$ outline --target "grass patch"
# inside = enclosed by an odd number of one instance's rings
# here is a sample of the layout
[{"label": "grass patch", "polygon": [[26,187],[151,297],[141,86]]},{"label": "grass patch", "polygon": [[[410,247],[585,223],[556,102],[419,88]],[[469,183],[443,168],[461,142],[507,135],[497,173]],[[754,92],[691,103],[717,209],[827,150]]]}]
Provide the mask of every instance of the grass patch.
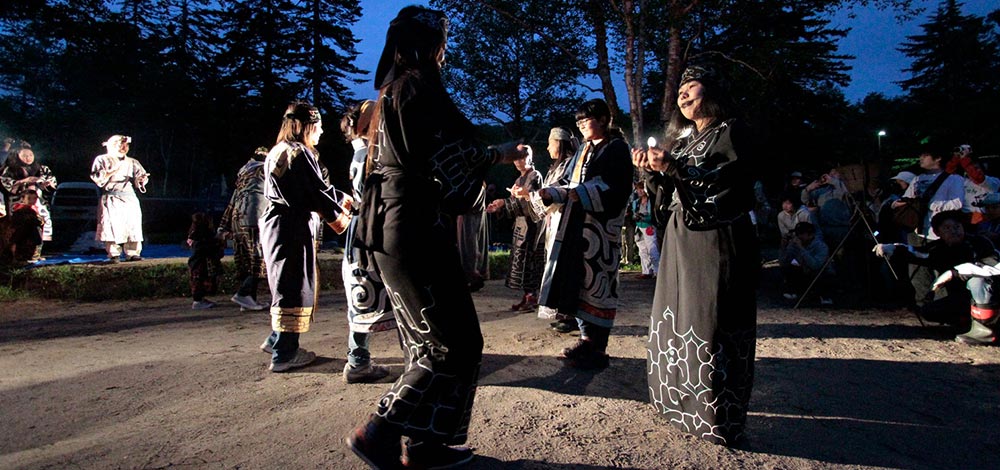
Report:
[{"label": "grass patch", "polygon": [[[28,269],[15,269],[4,272],[0,284],[0,302],[7,302],[33,296],[48,299],[83,301],[130,300],[163,297],[190,297],[189,275],[186,259],[177,259],[110,265],[59,265]],[[319,259],[321,290],[342,289],[341,264],[343,259],[339,256],[324,256]],[[235,265],[231,257],[222,260],[223,272],[220,278],[218,295],[236,292],[241,280],[236,279]],[[490,279],[502,279],[506,276],[510,263],[510,253],[505,251],[489,252]],[[260,287],[265,290],[268,282],[263,280]]]}]

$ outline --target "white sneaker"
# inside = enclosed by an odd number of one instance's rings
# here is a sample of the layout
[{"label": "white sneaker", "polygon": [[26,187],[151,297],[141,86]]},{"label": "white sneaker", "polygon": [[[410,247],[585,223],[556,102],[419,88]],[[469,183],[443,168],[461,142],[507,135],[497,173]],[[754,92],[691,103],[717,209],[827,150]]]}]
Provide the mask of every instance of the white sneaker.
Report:
[{"label": "white sneaker", "polygon": [[241,306],[243,309],[256,311],[265,309],[265,306],[258,303],[250,296],[243,296],[236,294],[231,297],[231,301]]},{"label": "white sneaker", "polygon": [[283,372],[293,369],[305,366],[313,362],[317,357],[315,353],[299,348],[296,352],[296,354],[290,361],[277,363],[272,362],[269,367],[269,370],[276,373]]},{"label": "white sneaker", "polygon": [[193,301],[192,306],[192,310],[200,310],[209,309],[215,307],[215,303],[209,300],[203,300],[201,301]]},{"label": "white sneaker", "polygon": [[784,293],[783,296],[786,299],[790,300],[794,300],[798,298],[798,295],[793,293]]},{"label": "white sneaker", "polygon": [[827,298],[823,297],[820,297],[820,304],[826,306],[834,305],[832,299]]}]

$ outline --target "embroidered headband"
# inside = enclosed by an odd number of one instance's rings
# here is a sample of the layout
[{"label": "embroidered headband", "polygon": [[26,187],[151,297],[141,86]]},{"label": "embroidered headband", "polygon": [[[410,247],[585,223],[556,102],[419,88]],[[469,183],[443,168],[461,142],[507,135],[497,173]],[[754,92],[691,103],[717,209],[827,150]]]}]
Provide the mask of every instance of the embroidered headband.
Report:
[{"label": "embroidered headband", "polygon": [[691,65],[685,69],[681,76],[680,83],[682,85],[690,81],[708,82],[714,84],[722,84],[722,78],[717,70],[713,67],[709,65]]},{"label": "embroidered headband", "polygon": [[572,137],[569,131],[560,127],[556,127],[551,129],[548,139],[551,140],[555,140],[572,141]]}]

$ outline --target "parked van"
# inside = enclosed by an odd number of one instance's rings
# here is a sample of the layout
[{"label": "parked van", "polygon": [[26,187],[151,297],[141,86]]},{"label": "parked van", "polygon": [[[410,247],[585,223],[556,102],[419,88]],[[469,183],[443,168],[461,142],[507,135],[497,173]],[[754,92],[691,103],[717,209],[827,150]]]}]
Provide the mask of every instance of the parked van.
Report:
[{"label": "parked van", "polygon": [[52,198],[50,212],[54,223],[63,222],[59,225],[75,224],[85,224],[92,229],[96,225],[100,198],[100,191],[97,185],[91,182],[63,182],[58,185]]}]

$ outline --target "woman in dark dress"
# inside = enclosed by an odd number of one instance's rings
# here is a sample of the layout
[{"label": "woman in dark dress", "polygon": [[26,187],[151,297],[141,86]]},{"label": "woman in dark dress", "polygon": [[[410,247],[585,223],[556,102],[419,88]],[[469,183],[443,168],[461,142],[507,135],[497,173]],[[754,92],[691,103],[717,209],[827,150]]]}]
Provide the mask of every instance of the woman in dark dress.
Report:
[{"label": "woman in dark dress", "polygon": [[[446,468],[472,460],[472,449],[451,446],[465,443],[482,355],[483,341],[474,304],[456,246],[455,216],[467,212],[479,194],[487,171],[492,164],[509,162],[524,152],[513,142],[494,148],[481,147],[474,139],[476,129],[455,106],[443,84],[440,69],[443,64],[448,21],[442,12],[412,5],[401,10],[390,25],[374,81],[379,91],[371,137],[373,170],[366,180],[356,230],[356,242],[385,284],[397,321],[406,357],[405,370],[379,402],[373,416],[346,439],[353,452],[374,468],[398,468],[401,462],[414,468]],[[408,437],[405,454],[400,443],[401,436]]]},{"label": "woman in dark dress", "polygon": [[[518,198],[512,192],[511,197],[492,201],[486,208],[486,212],[515,220],[513,230],[512,249],[510,257],[510,266],[505,285],[511,289],[523,290],[524,294],[520,302],[511,306],[512,311],[533,310],[537,307],[537,294],[545,261],[545,248],[538,236],[540,222],[532,219],[532,208],[530,200]],[[531,156],[517,160],[513,163],[521,175],[515,180],[513,187],[524,188],[528,191],[536,191],[541,188],[542,176],[534,167]]]},{"label": "woman in dark dress", "polygon": [[690,66],[682,75],[675,114],[667,133],[669,152],[659,148],[633,151],[633,163],[644,172],[648,188],[657,188],[665,177],[671,179],[675,186],[667,223],[652,311],[647,358],[650,399],[655,409],[679,429],[715,443],[733,445],[743,434],[753,379],[756,331],[756,290],[759,267],[759,252],[755,231],[748,214],[753,208],[754,154],[744,125],[732,116],[723,78],[710,66]]},{"label": "woman in dark dress", "polygon": [[323,175],[316,148],[323,131],[320,112],[308,102],[292,102],[285,111],[276,144],[269,152],[264,163],[264,195],[270,203],[259,220],[261,242],[271,294],[271,334],[261,345],[262,350],[273,355],[269,369],[273,372],[284,372],[310,364],[317,357],[314,353],[299,347],[299,336],[309,330],[318,297],[317,241],[321,216],[338,233],[345,232],[350,221],[351,197],[329,185]]}]

